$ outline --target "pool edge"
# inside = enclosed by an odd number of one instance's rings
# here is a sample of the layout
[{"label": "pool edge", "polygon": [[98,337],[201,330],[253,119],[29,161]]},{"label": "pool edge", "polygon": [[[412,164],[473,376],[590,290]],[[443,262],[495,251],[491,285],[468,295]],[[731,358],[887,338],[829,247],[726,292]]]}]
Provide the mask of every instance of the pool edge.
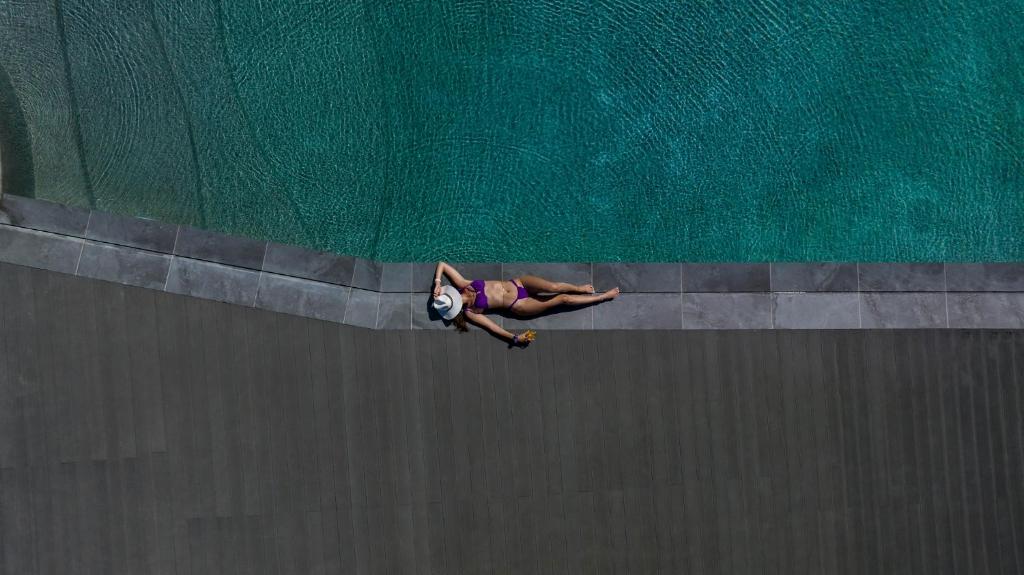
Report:
[{"label": "pool edge", "polygon": [[[960,263],[791,262],[735,263],[514,263],[462,263],[468,275],[503,278],[529,270],[564,281],[594,284],[599,290],[619,285],[624,291],[617,299],[578,313],[567,311],[529,319],[497,315],[498,322],[508,329],[886,329],[978,328],[1024,329],[1024,262]],[[433,315],[428,304],[434,263],[383,262],[194,229],[184,226],[70,207],[42,200],[4,194],[0,189],[0,212],[6,212],[11,221],[0,223],[0,261],[124,284],[374,329],[443,329],[447,326]]]}]

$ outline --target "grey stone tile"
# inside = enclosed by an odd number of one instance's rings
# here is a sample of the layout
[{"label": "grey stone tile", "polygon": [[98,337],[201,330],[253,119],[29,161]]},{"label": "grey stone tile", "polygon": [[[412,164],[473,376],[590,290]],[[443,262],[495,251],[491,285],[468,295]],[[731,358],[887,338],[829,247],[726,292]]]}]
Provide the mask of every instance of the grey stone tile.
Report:
[{"label": "grey stone tile", "polygon": [[946,303],[946,294],[942,293],[861,293],[861,326],[868,329],[875,328],[940,328],[947,326]]},{"label": "grey stone tile", "polygon": [[83,240],[28,229],[9,226],[0,226],[0,261],[25,266],[72,274],[76,269],[83,246]]},{"label": "grey stone tile", "polygon": [[592,329],[594,324],[593,318],[596,311],[593,307],[599,303],[586,306],[571,307],[567,306],[559,308],[550,313],[544,315],[531,317],[523,317],[507,315],[502,316],[501,324],[506,329],[513,331],[528,329]]},{"label": "grey stone tile", "polygon": [[341,286],[264,272],[260,277],[256,306],[262,309],[341,323],[344,318],[349,298],[349,287]]},{"label": "grey stone tile", "polygon": [[[512,276],[502,276],[502,265],[498,263],[449,263],[468,280],[482,279],[487,280],[507,279]],[[413,285],[412,292],[430,292],[437,263],[433,262],[430,263],[413,263]],[[441,278],[444,283],[450,283],[447,278]]]},{"label": "grey stone tile", "polygon": [[860,277],[859,284],[861,292],[933,292],[944,291],[945,287],[943,264],[939,263],[923,263],[919,264],[897,263],[860,263],[859,268]]},{"label": "grey stone tile", "polygon": [[385,292],[403,292],[408,293],[412,291],[413,264],[409,263],[383,263],[381,272],[380,291]]},{"label": "grey stone tile", "polygon": [[381,293],[378,315],[376,325],[377,329],[410,329],[412,322],[412,303],[414,294],[406,293]]},{"label": "grey stone tile", "polygon": [[2,206],[10,218],[12,225],[79,237],[83,237],[86,230],[90,212],[86,210],[46,201],[18,196],[8,195],[3,195]]},{"label": "grey stone tile", "polygon": [[412,325],[413,329],[449,329],[449,324],[440,318],[433,309],[431,305],[432,297],[428,294],[420,292],[412,293]]},{"label": "grey stone tile", "polygon": [[949,327],[956,328],[1024,329],[1024,293],[948,293]]},{"label": "grey stone tile", "polygon": [[97,211],[93,211],[85,236],[89,239],[170,254],[174,247],[175,239],[178,229],[178,225],[148,219],[138,218]]},{"label": "grey stone tile", "polygon": [[771,265],[771,290],[777,292],[854,292],[858,291],[857,276],[857,265],[853,263],[777,263]]},{"label": "grey stone tile", "polygon": [[355,257],[315,251],[296,246],[274,243],[269,243],[263,265],[264,271],[328,283],[347,286],[351,285],[354,269]]},{"label": "grey stone tile", "polygon": [[859,295],[855,293],[777,293],[772,295],[773,299],[774,327],[778,329],[853,329],[859,327]]},{"label": "grey stone tile", "polygon": [[532,263],[517,262],[502,265],[500,279],[508,279],[525,275],[531,275],[538,276],[553,282],[565,282],[579,285],[584,284],[593,284],[592,267],[591,263]]},{"label": "grey stone tile", "polygon": [[375,328],[380,304],[380,294],[374,291],[351,288],[348,306],[344,318],[345,324],[369,328]]},{"label": "grey stone tile", "polygon": [[90,242],[86,242],[77,271],[77,275],[151,289],[163,289],[167,280],[171,259],[170,255],[152,252],[118,245]]},{"label": "grey stone tile", "polygon": [[1024,292],[1024,263],[951,263],[946,265],[947,291],[1008,292]]},{"label": "grey stone tile", "polygon": [[653,263],[649,264],[625,263],[594,263],[593,268],[593,283],[596,289],[603,291],[618,286],[623,293],[636,292],[654,292],[677,293],[681,291],[681,265],[677,263]]},{"label": "grey stone tile", "polygon": [[173,257],[171,264],[166,287],[168,292],[249,306],[254,306],[260,272],[208,262],[179,257]]},{"label": "grey stone tile", "polygon": [[682,302],[680,294],[625,293],[613,300],[600,303],[593,307],[593,329],[682,329]]},{"label": "grey stone tile", "polygon": [[770,279],[769,264],[765,263],[744,264],[728,263],[719,264],[682,264],[683,291],[688,293],[761,292],[768,292],[770,288]]},{"label": "grey stone tile", "polygon": [[772,306],[771,295],[764,293],[691,293],[682,295],[683,317],[683,329],[768,329],[772,327]]},{"label": "grey stone tile", "polygon": [[174,249],[176,255],[255,270],[261,270],[268,242],[240,236],[229,235],[185,226],[182,226],[179,233]]},{"label": "grey stone tile", "polygon": [[352,282],[352,286],[361,289],[376,291],[380,291],[380,286],[382,266],[381,262],[360,258],[355,258],[354,263],[354,270]]}]

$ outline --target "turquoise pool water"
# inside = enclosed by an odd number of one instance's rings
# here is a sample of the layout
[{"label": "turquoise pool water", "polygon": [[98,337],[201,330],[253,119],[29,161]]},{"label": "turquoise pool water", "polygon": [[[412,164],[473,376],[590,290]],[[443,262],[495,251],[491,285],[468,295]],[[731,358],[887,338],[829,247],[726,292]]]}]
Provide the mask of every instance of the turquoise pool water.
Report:
[{"label": "turquoise pool water", "polygon": [[665,0],[349,1],[71,0],[32,2],[0,1],[0,84],[7,191],[386,260],[687,261],[729,260],[1024,260],[1024,3],[1019,1],[885,2],[680,2]]}]

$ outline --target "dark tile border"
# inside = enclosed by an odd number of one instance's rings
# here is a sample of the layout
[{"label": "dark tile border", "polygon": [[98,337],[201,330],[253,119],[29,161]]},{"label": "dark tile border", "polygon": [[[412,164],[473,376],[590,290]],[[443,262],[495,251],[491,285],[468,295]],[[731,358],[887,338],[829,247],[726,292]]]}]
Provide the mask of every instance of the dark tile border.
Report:
[{"label": "dark tile border", "polygon": [[941,328],[948,327],[948,315],[946,305],[946,294],[921,292],[899,293],[861,293],[861,327],[868,328],[899,329],[897,328]]},{"label": "dark tile border", "polygon": [[858,266],[854,263],[774,263],[771,267],[771,290],[775,292],[854,292],[858,291]]},{"label": "dark tile border", "polygon": [[0,227],[0,261],[13,264],[34,267],[62,273],[76,273],[78,265],[85,242],[78,238],[63,236],[40,231],[23,229],[6,225]]},{"label": "dark tile border", "polygon": [[328,253],[308,250],[300,247],[269,242],[263,266],[263,271],[349,287],[352,283],[355,258]]},{"label": "dark tile border", "polygon": [[860,263],[859,268],[859,290],[863,292],[940,292],[945,291],[945,269],[943,263]]},{"label": "dark tile border", "polygon": [[[491,315],[498,324],[510,329],[809,329],[979,327],[1024,330],[1024,262],[974,263],[546,263],[453,263],[467,279],[507,279],[528,273],[575,284],[593,284],[599,291],[617,285],[624,291],[616,301],[524,320],[510,315]],[[433,315],[428,303],[436,263],[385,263],[98,211],[82,210],[35,199],[7,196],[1,200],[13,223],[0,225],[0,261],[115,282],[376,329],[447,329],[448,325]]]},{"label": "dark tile border", "polygon": [[282,275],[262,272],[259,276],[259,286],[254,306],[262,309],[341,323],[344,319],[349,301],[349,292],[351,288]]},{"label": "dark tile border", "polygon": [[118,245],[93,242],[86,242],[78,265],[77,275],[151,289],[162,289],[166,286],[172,256]]},{"label": "dark tile border", "polygon": [[771,295],[766,293],[691,293],[682,295],[683,329],[772,329],[772,306]]},{"label": "dark tile border", "polygon": [[946,263],[946,289],[950,292],[1024,292],[1024,262],[1020,263]]},{"label": "dark tile border", "polygon": [[773,325],[776,329],[855,329],[860,327],[860,310],[859,293],[833,293],[796,292],[792,293],[772,293]]},{"label": "dark tile border", "polygon": [[4,195],[2,199],[2,208],[10,217],[11,225],[77,237],[84,237],[91,211],[54,203],[16,196]]},{"label": "dark tile border", "polygon": [[771,291],[770,264],[766,263],[749,264],[745,263],[721,263],[719,264],[682,264],[682,288],[684,292],[693,293],[716,293],[767,292]]},{"label": "dark tile border", "polygon": [[263,270],[264,261],[268,248],[268,242],[207,231],[187,226],[180,226],[174,246],[174,255],[180,256],[260,271]]},{"label": "dark tile border", "polygon": [[168,254],[173,253],[176,237],[179,230],[178,226],[157,221],[130,217],[97,211],[91,213],[85,235],[87,239]]},{"label": "dark tile border", "polygon": [[261,273],[250,270],[205,261],[179,257],[173,257],[164,291],[253,307],[255,303]]},{"label": "dark tile border", "polygon": [[596,290],[603,290],[618,287],[625,293],[679,293],[682,289],[682,265],[675,263],[661,263],[645,264],[623,263],[594,263],[593,268],[593,275],[592,282]]}]

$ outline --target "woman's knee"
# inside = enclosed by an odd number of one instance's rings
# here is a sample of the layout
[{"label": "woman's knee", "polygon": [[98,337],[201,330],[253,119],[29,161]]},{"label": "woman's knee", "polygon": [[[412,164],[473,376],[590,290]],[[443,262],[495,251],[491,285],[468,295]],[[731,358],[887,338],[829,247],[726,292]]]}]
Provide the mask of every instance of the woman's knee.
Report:
[{"label": "woman's knee", "polygon": [[574,303],[574,297],[568,294],[560,294],[556,296],[550,301],[556,302],[552,305],[561,305],[570,304]]}]

